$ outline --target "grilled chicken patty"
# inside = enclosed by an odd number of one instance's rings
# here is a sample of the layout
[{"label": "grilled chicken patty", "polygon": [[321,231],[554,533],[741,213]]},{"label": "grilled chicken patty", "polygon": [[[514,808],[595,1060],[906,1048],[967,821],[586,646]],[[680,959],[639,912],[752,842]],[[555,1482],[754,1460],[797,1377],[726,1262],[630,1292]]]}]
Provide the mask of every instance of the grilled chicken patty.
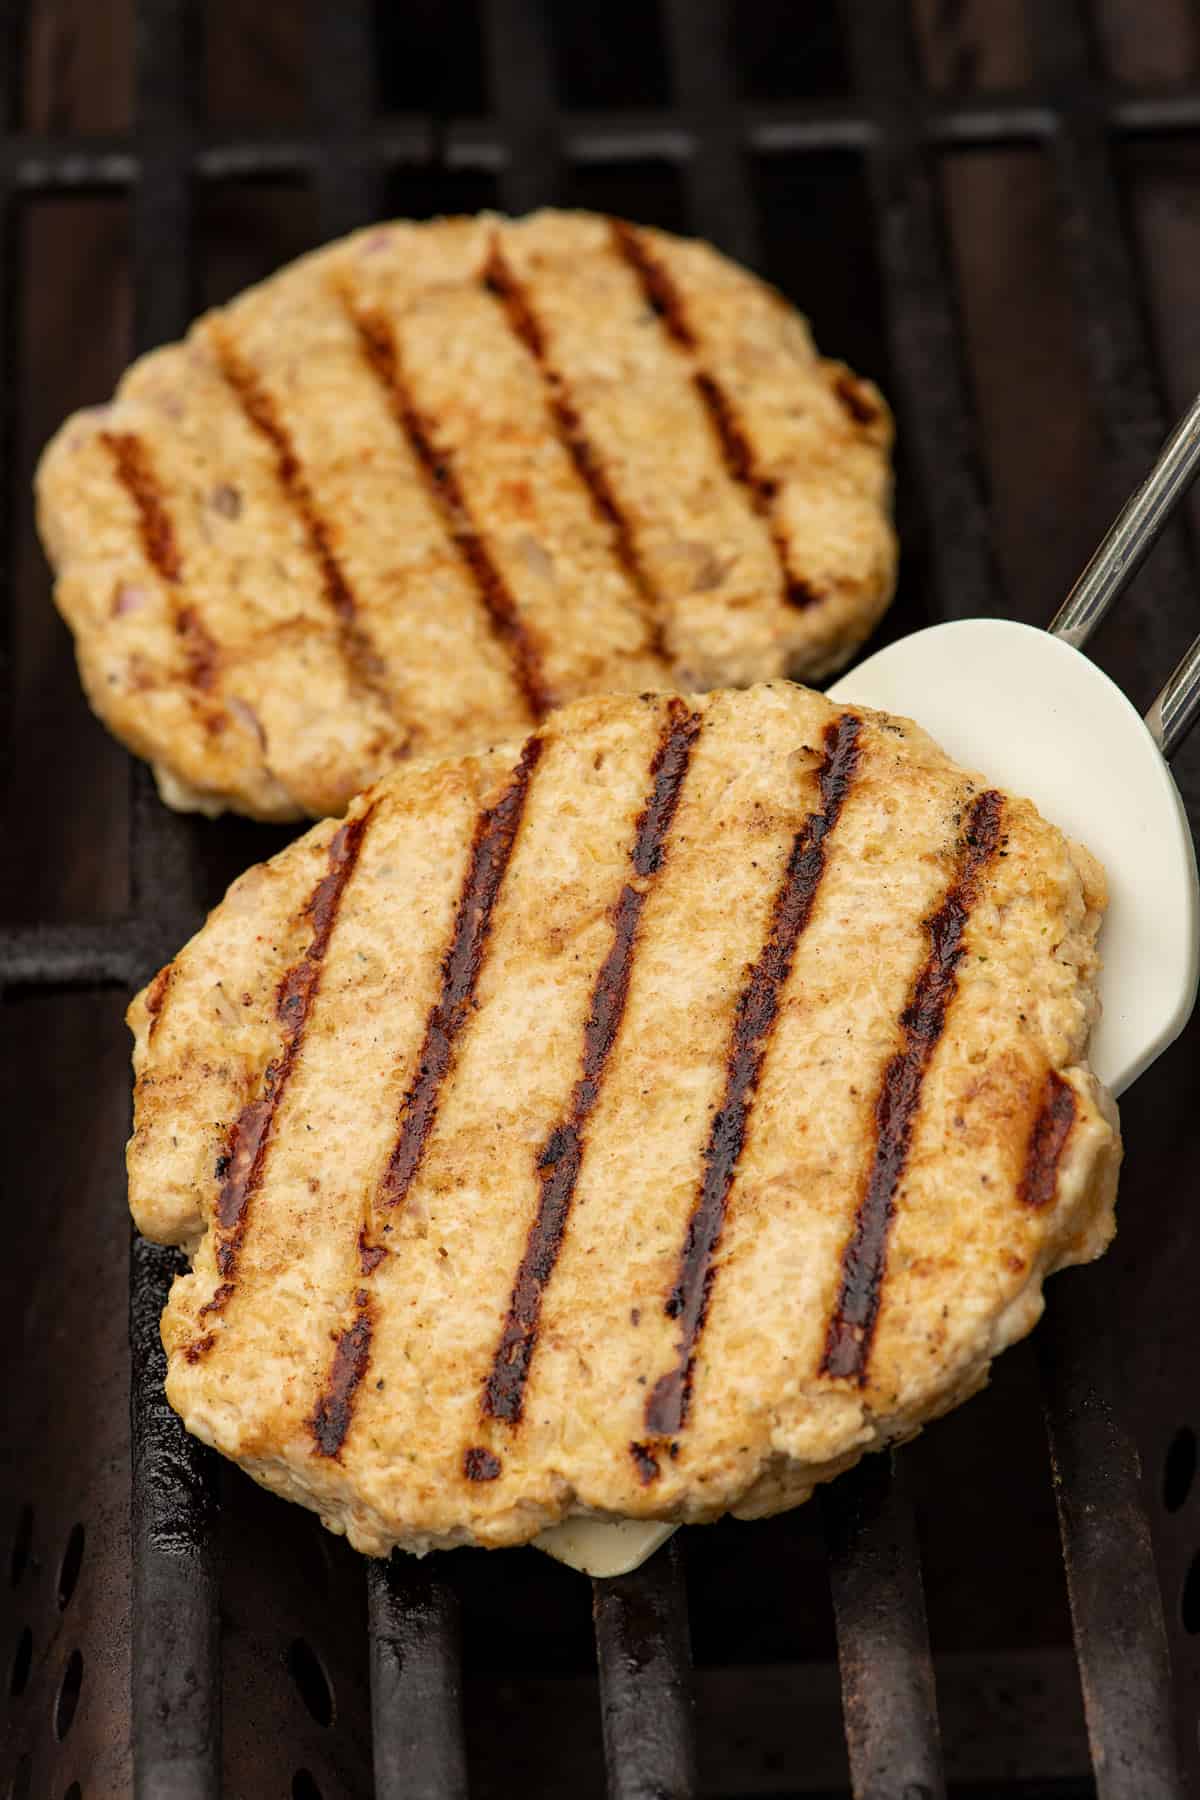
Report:
[{"label": "grilled chicken patty", "polygon": [[235,885],[201,931],[132,1004],[137,1102],[129,1158],[131,1208],[144,1234],[192,1253],[163,1317],[170,1400],[189,1429],[370,1553],[462,1543],[514,1544],[575,1513],[693,1521],[782,1510],[866,1451],[904,1438],[982,1385],[992,1356],[1034,1325],[1047,1272],[1098,1255],[1110,1236],[1119,1147],[1115,1109],[1086,1066],[1104,888],[1097,865],[1022,801],[960,771],[912,724],[778,684],[707,695],[586,698],[507,749],[397,772]]},{"label": "grilled chicken patty", "polygon": [[490,216],[370,229],[306,258],[197,323],[185,341],[147,355],[125,375],[113,404],[73,416],[46,451],[38,475],[39,521],[91,704],[114,732],[154,765],[168,803],[280,820],[341,813],[353,795],[404,759],[471,752],[530,730],[553,706],[585,693],[747,683],[783,674],[820,677],[844,663],[885,609],[894,583],[887,410],[875,387],[816,354],[805,323],[772,289],[702,244],[590,215],[543,212],[518,222]]}]

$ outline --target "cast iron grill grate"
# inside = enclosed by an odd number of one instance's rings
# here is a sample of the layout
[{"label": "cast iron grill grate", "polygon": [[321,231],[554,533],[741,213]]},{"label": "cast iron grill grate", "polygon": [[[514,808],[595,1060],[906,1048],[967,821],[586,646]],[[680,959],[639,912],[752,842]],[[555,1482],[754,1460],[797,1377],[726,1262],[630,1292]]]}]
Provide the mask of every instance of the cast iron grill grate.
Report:
[{"label": "cast iron grill grate", "polygon": [[[0,352],[15,367],[19,208],[54,193],[126,195],[132,212],[135,348],[179,336],[195,310],[197,216],[208,192],[231,184],[300,183],[314,196],[321,240],[394,210],[393,196],[481,192],[514,212],[556,199],[588,204],[614,171],[650,172],[646,201],[756,267],[771,263],[764,238],[789,228],[769,199],[774,168],[848,158],[869,193],[893,395],[906,458],[905,485],[918,498],[930,618],[1004,611],[938,175],[940,158],[1035,145],[1053,167],[1065,271],[1085,358],[1107,499],[1123,496],[1150,461],[1165,426],[1144,308],[1144,280],[1113,171],[1117,143],[1200,134],[1200,86],[1114,87],[1099,74],[1090,8],[1080,0],[1028,5],[1036,80],[1026,88],[931,95],[916,74],[911,19],[903,0],[844,0],[826,33],[784,6],[737,9],[730,0],[662,0],[650,19],[630,5],[612,7],[612,44],[583,82],[554,53],[573,29],[569,6],[544,10],[535,0],[489,0],[445,9],[463,61],[481,70],[480,114],[379,110],[386,59],[435,30],[436,8],[374,9],[367,0],[311,1],[303,25],[310,85],[304,125],[246,132],[203,124],[197,95],[204,17],[191,0],[136,0],[134,130],[95,138],[21,129],[15,53],[0,124],[0,192],[6,253]],[[353,1560],[324,1543],[296,1565],[297,1524],[272,1548],[277,1510],[238,1495],[240,1548],[221,1535],[231,1477],[185,1436],[164,1402],[157,1320],[178,1259],[137,1241],[132,1248],[132,1748],[138,1793],[181,1800],[267,1790],[221,1761],[222,1667],[255,1632],[230,1596],[252,1558],[277,1582],[328,1592]],[[1195,1770],[1195,1728],[1176,1749],[1184,1682],[1172,1684],[1162,1603],[1134,1440],[1124,1423],[1103,1274],[1093,1271],[1056,1290],[1037,1348],[1094,1783],[1055,1789],[1116,1800],[1168,1800]],[[923,1584],[904,1458],[875,1458],[822,1497],[851,1778],[863,1800],[933,1800],[945,1792]],[[375,1793],[442,1800],[466,1792],[468,1751],[459,1638],[464,1573],[453,1558],[370,1566],[364,1615],[350,1618],[368,1646]],[[596,1587],[593,1610],[608,1793],[621,1799],[717,1792],[695,1767],[682,1539],[636,1575]],[[201,829],[164,812],[142,767],[133,768],[130,810],[130,905],[125,916],[94,925],[39,919],[0,928],[0,980],[9,993],[130,988],[146,979],[194,928],[214,886]],[[1135,693],[1171,665],[1197,583],[1183,530],[1168,536],[1140,583],[1137,630],[1119,642],[1124,685]],[[282,1658],[316,1741],[350,1702],[298,1625]],[[0,1766],[9,1794],[102,1792],[62,1779],[16,1718]],[[300,1800],[364,1792],[363,1757],[312,1771],[298,1726],[290,1792]],[[89,1675],[84,1653],[54,1635],[54,1740],[66,1745]],[[0,443],[0,522],[13,537],[18,383],[6,381]],[[786,67],[790,37],[804,32],[836,95],[789,99]],[[55,1565],[52,1604],[65,1621],[89,1553],[85,1523],[74,1522]],[[32,1513],[13,1511],[12,1588],[19,1590],[40,1542]],[[24,1626],[9,1671],[14,1706],[41,1667],[39,1638]],[[1187,1436],[1178,1436],[1167,1476],[1182,1508],[1189,1485]],[[6,44],[22,43],[27,7],[7,5]],[[1005,1783],[1000,1769],[988,1793],[1052,1792]],[[511,1789],[493,1769],[487,1792]]]}]

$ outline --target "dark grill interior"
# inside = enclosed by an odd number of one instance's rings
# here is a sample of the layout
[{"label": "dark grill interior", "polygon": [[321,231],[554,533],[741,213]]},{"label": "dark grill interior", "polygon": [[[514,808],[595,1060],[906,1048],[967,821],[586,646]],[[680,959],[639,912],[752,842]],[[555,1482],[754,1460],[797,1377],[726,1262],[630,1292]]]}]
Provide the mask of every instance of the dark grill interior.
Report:
[{"label": "dark grill interior", "polygon": [[[7,838],[0,892],[7,1090],[1,1652],[8,1679],[0,1793],[13,1796],[456,1796],[542,1795],[939,1797],[1025,1794],[1147,1800],[1190,1792],[1200,1769],[1200,1493],[1195,1490],[1198,1360],[1191,1298],[1200,1254],[1191,1190],[1200,1149],[1189,1080],[1197,1028],[1127,1098],[1120,1240],[1104,1264],[1056,1281],[1036,1340],[1004,1357],[991,1390],[890,1462],[878,1457],[789,1518],[689,1532],[637,1575],[596,1588],[530,1550],[371,1565],[187,1440],[162,1400],[157,1320],[176,1259],[129,1239],[120,1151],[129,1120],[124,1000],[186,937],[233,876],[285,834],[173,817],[86,711],[33,534],[28,485],[38,450],[69,408],[106,397],[129,354],[181,333],[192,314],[314,244],[378,216],[557,203],[593,207],[705,235],[771,277],[811,315],[820,346],[880,380],[898,410],[903,582],[887,635],[945,617],[997,612],[1044,623],[1200,376],[1200,19],[1187,0],[847,0],[839,8],[765,0],[612,0],[603,8],[509,0],[247,6],[234,0],[7,0],[0,186],[5,254],[2,306]],[[1098,640],[1097,659],[1145,705],[1195,630],[1196,573],[1187,526],[1170,534]],[[1200,745],[1175,770],[1197,819]]]}]

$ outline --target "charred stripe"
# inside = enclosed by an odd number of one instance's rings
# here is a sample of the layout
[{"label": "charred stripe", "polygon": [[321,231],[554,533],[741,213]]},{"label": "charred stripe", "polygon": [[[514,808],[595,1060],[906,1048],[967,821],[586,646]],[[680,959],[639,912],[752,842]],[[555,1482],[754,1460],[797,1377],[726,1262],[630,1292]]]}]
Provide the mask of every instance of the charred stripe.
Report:
[{"label": "charred stripe", "polygon": [[175,968],[173,963],[168,963],[159,970],[148,988],[146,998],[146,1008],[149,1019],[148,1040],[152,1041],[157,1030],[170,986],[174,978]]},{"label": "charred stripe", "polygon": [[532,719],[539,720],[557,703],[546,682],[539,648],[472,516],[450,454],[438,446],[435,422],[419,411],[408,386],[391,322],[381,309],[364,307],[343,287],[340,298],[357,331],[364,358],[388,394],[394,414],[414,453],[428,492],[450,538],[471,575],[494,634],[509,657],[515,679]]},{"label": "charred stripe", "polygon": [[100,438],[113,459],[119,481],[129,494],[137,510],[144,552],[148,561],[164,580],[176,585],[182,576],[182,561],[171,520],[163,496],[163,491],[145,445],[132,433],[104,432]]},{"label": "charred stripe", "polygon": [[1046,1076],[1039,1107],[1031,1132],[1018,1192],[1021,1203],[1033,1209],[1040,1209],[1052,1202],[1056,1189],[1059,1164],[1076,1117],[1075,1091],[1055,1070],[1049,1070]]},{"label": "charred stripe", "polygon": [[822,597],[807,581],[791,571],[788,539],[773,515],[778,483],[758,470],[752,447],[731,400],[717,380],[708,373],[698,371],[694,376],[695,385],[705,404],[720,444],[728,473],[747,490],[755,510],[764,520],[779,564],[785,600],[799,610],[814,604]]},{"label": "charred stripe", "polygon": [[545,386],[547,401],[560,439],[588,493],[595,513],[611,530],[614,549],[624,573],[641,600],[650,632],[650,650],[656,657],[667,661],[662,635],[659,597],[638,556],[631,526],[619,502],[603,463],[589,439],[560,369],[550,360],[545,341],[545,334],[530,297],[505,258],[498,233],[493,235],[483,274],[483,285],[502,305],[512,329],[539,367]]},{"label": "charred stripe", "polygon": [[[442,995],[426,1029],[418,1082],[409,1095],[404,1123],[383,1184],[384,1205],[401,1203],[415,1175],[436,1116],[438,1086],[448,1067],[453,1040],[468,1013],[482,959],[492,910],[514,841],[529,772],[540,753],[541,739],[533,739],[498,807],[485,814],[477,831],[472,863],[459,905],[454,938],[445,962]],[[361,1288],[356,1295],[358,1319],[339,1341],[326,1390],[310,1422],[320,1455],[337,1455],[349,1427],[354,1395],[368,1364],[371,1335],[367,1291]],[[367,1224],[361,1225],[355,1246],[361,1275],[369,1278],[388,1254],[386,1246],[372,1240]],[[485,1475],[473,1475],[471,1479],[492,1479]]]},{"label": "charred stripe", "polygon": [[175,618],[175,626],[186,657],[189,677],[193,685],[207,692],[215,686],[220,667],[219,647],[192,604],[178,609]]},{"label": "charred stripe", "polygon": [[936,912],[923,923],[930,945],[901,1018],[902,1045],[885,1068],[875,1110],[875,1152],[853,1228],[843,1256],[840,1293],[828,1326],[821,1372],[864,1384],[886,1273],[887,1247],[897,1188],[906,1165],[926,1071],[945,1026],[948,1011],[957,988],[957,970],[964,954],[963,936],[985,872],[998,846],[1004,799],[995,790],[981,793],[972,805],[951,885]]},{"label": "charred stripe", "polygon": [[652,1448],[646,1444],[634,1441],[630,1443],[629,1449],[639,1481],[644,1486],[650,1486],[660,1473],[659,1463]]},{"label": "charred stripe", "polygon": [[[694,368],[691,378],[712,425],[729,476],[745,490],[755,512],[764,520],[779,566],[786,602],[802,610],[822,598],[804,578],[791,571],[788,541],[773,512],[779,484],[760,469],[755,452],[729,393],[711,372]],[[699,346],[687,316],[685,300],[669,271],[653,253],[641,232],[625,221],[610,220],[613,245],[637,277],[646,300],[662,320],[671,338],[688,354],[698,353]]]},{"label": "charred stripe", "polygon": [[655,1437],[671,1437],[687,1422],[696,1353],[710,1304],[715,1258],[765,1056],[799,940],[810,920],[827,861],[829,839],[838,822],[859,764],[861,723],[854,715],[844,714],[829,723],[824,734],[824,755],[818,777],[820,810],[811,813],[796,836],[775,901],[767,938],[738,999],[728,1054],[724,1098],[711,1126],[699,1193],[689,1220],[676,1280],[664,1306],[668,1316],[682,1322],[676,1364],[656,1382],[646,1405],[646,1427]]},{"label": "charred stripe", "polygon": [[702,720],[677,697],[668,703],[666,722],[650,767],[650,788],[636,827],[630,854],[634,875],[642,885],[625,884],[613,911],[613,940],[597,977],[584,1030],[581,1073],[574,1086],[568,1113],[551,1131],[536,1159],[542,1191],[512,1292],[507,1317],[484,1392],[483,1414],[515,1425],[521,1419],[525,1388],[537,1341],[543,1297],[557,1263],[583,1159],[587,1123],[599,1097],[605,1067],[624,1016],[641,918],[652,878],[662,867],[666,843]]},{"label": "charred stripe", "polygon": [[[144,553],[149,563],[172,589],[178,589],[183,577],[183,563],[162,488],[145,444],[134,434],[105,432],[100,437],[113,459],[119,480],[136,506]],[[220,652],[216,642],[193,605],[180,605],[176,593],[171,594],[172,621],[186,660],[188,679],[195,686],[207,692],[215,685],[220,666]]]},{"label": "charred stripe", "polygon": [[474,992],[486,952],[495,904],[513,852],[533,772],[543,752],[543,738],[530,737],[500,799],[478,817],[469,867],[458,902],[451,941],[443,962],[441,992],[429,1015],[420,1054],[417,1077],[402,1102],[399,1134],[380,1187],[379,1204],[390,1209],[403,1204],[419,1167],[436,1118],[442,1084],[449,1068],[456,1039],[471,1014]]},{"label": "charred stripe", "polygon": [[212,325],[208,334],[221,374],[249,422],[274,451],[278,485],[302,523],[311,554],[320,572],[325,598],[337,622],[338,641],[347,667],[358,685],[367,688],[391,708],[392,698],[387,688],[385,664],[360,619],[356,597],[334,551],[334,533],[322,513],[288,431],[271,396],[250,364],[240,355],[227,332]]},{"label": "charred stripe", "polygon": [[695,351],[698,346],[684,307],[682,296],[669,273],[653,253],[641,232],[627,221],[614,218],[609,221],[612,241],[617,252],[637,276],[647,302],[661,319],[670,335],[679,346],[688,351]]},{"label": "charred stripe", "polygon": [[343,898],[357,866],[363,842],[374,811],[374,806],[341,826],[330,841],[327,868],[305,905],[304,916],[310,920],[313,932],[302,958],[285,973],[277,988],[276,1013],[282,1027],[280,1051],[263,1072],[262,1091],[242,1108],[232,1126],[226,1150],[218,1162],[219,1189],[216,1208],[218,1232],[216,1258],[222,1284],[200,1310],[200,1318],[222,1311],[235,1290],[237,1270],[251,1201],[262,1185],[278,1109],[301,1058],[305,1031],[320,981],[322,967]]},{"label": "charred stripe", "polygon": [[878,397],[869,383],[857,376],[845,365],[825,363],[824,367],[832,376],[833,392],[850,419],[857,425],[868,427],[876,425],[881,418],[881,408]]},{"label": "charred stripe", "polygon": [[372,1333],[372,1317],[369,1293],[360,1288],[355,1297],[356,1315],[352,1324],[338,1337],[328,1380],[311,1417],[307,1422],[314,1440],[314,1453],[332,1459],[338,1458],[352,1422],[355,1395],[368,1366]]},{"label": "charred stripe", "polygon": [[[451,941],[442,963],[442,984],[439,996],[427,1019],[416,1079],[401,1104],[399,1133],[378,1190],[377,1207],[390,1210],[403,1204],[419,1169],[436,1118],[442,1086],[450,1067],[456,1039],[473,1010],[474,992],[486,953],[493,911],[515,844],[532,775],[542,753],[543,739],[530,737],[500,799],[477,819],[470,862],[457,905]],[[369,1219],[360,1226],[356,1242],[358,1266],[364,1279],[371,1276],[387,1254],[387,1247],[375,1239]],[[493,1479],[487,1475],[473,1475],[471,1479]]]}]

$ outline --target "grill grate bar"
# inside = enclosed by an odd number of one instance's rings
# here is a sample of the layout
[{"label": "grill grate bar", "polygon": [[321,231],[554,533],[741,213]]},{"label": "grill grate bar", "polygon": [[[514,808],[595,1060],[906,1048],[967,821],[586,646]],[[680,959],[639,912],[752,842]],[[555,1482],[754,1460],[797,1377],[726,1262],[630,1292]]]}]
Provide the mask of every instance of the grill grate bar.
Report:
[{"label": "grill grate bar", "polygon": [[194,81],[201,47],[199,10],[178,0],[140,0],[136,18],[136,93],[140,172],[133,196],[135,253],[135,337],[142,351],[178,335],[193,313],[192,260],[190,253],[162,256],[163,244],[189,248],[192,240],[190,178]]},{"label": "grill grate bar", "polygon": [[[702,114],[687,122],[675,111],[630,109],[615,113],[596,111],[553,114],[535,193],[535,205],[551,190],[544,170],[562,159],[582,166],[658,159],[683,164],[702,152]],[[115,191],[132,187],[139,180],[140,150],[123,135],[17,134],[7,136],[0,159],[0,182],[20,192]],[[879,140],[880,121],[858,100],[739,103],[730,107],[732,147],[740,153],[778,154],[869,148]],[[917,145],[991,147],[1053,141],[1059,132],[1060,114],[1051,95],[996,92],[979,101],[926,101],[913,93],[908,118]],[[522,161],[508,133],[491,119],[455,118],[437,133],[425,116],[398,116],[363,125],[354,143],[379,168],[433,164],[443,157],[447,166],[505,170]],[[330,156],[314,139],[284,129],[193,134],[189,172],[202,182],[312,176]],[[1200,87],[1185,85],[1096,98],[1092,116],[1108,132],[1149,138],[1200,129]],[[351,224],[371,215],[359,210]]]},{"label": "grill grate bar", "polygon": [[884,283],[902,442],[907,444],[930,521],[938,614],[944,619],[994,614],[999,590],[953,303],[954,284],[946,260],[933,173],[917,129],[917,93],[906,0],[878,0],[878,4],[848,4],[844,12],[856,90],[879,119],[879,133],[868,160]]},{"label": "grill grate bar", "polygon": [[682,1548],[678,1536],[633,1574],[593,1582],[593,1614],[599,1662],[603,1731],[610,1800],[685,1800],[695,1792],[696,1777],[690,1680],[690,1655]]},{"label": "grill grate bar", "polygon": [[382,182],[377,152],[369,124],[374,112],[373,8],[369,0],[341,0],[334,6],[324,0],[308,0],[308,22],[310,111],[320,146],[315,168],[315,187],[322,237],[339,236],[378,217],[382,198]]},{"label": "grill grate bar", "polygon": [[[0,624],[0,712],[7,742],[11,700],[12,664],[12,623],[15,613],[12,583],[14,446],[16,429],[16,382],[8,378],[0,408]],[[0,169],[0,353],[5,371],[16,369],[17,297],[17,264],[11,170]],[[18,120],[20,80],[24,64],[26,10],[19,0],[3,0],[0,22],[7,51],[6,65],[0,73],[0,136],[6,137]]]},{"label": "grill grate bar", "polygon": [[1148,1522],[1142,1501],[1137,1451],[1119,1418],[1113,1340],[1112,1270],[1103,1264],[1062,1285],[1036,1335],[1053,1474],[1087,1726],[1099,1800],[1181,1800],[1185,1790],[1175,1748],[1168,1648]]},{"label": "grill grate bar", "polygon": [[132,1728],[136,1800],[217,1800],[220,1790],[219,1582],[216,1549],[217,1513],[213,1454],[188,1437],[164,1396],[166,1363],[158,1323],[174,1277],[187,1269],[184,1257],[135,1237],[132,1242],[130,1323],[132,1454],[131,1536],[133,1569]]},{"label": "grill grate bar", "polygon": [[729,254],[754,267],[759,261],[755,215],[744,163],[744,135],[738,119],[725,48],[729,32],[729,0],[665,0],[665,22],[668,54],[673,74],[676,97],[692,136],[692,150],[686,165],[689,207],[694,227]]},{"label": "grill grate bar", "polygon": [[518,214],[556,200],[561,180],[561,147],[550,46],[550,25],[540,0],[489,0],[483,11],[483,37],[493,107],[500,125],[501,190],[504,206]]},{"label": "grill grate bar", "polygon": [[[1066,5],[1036,9],[1035,43],[1046,76],[1075,98],[1063,106],[1053,144],[1065,260],[1083,332],[1103,440],[1101,461],[1113,511],[1139,486],[1161,447],[1168,426],[1153,373],[1144,319],[1102,112],[1093,97],[1091,48],[1084,14],[1075,0]],[[1171,631],[1170,595],[1195,590],[1197,571],[1186,547],[1183,508],[1139,578],[1143,600],[1137,616],[1137,675],[1157,685],[1163,669],[1173,666],[1181,646]]]},{"label": "grill grate bar", "polygon": [[152,962],[152,948],[136,925],[93,926],[69,924],[33,925],[0,929],[0,987],[11,988],[42,986],[73,988],[116,985],[131,986],[141,978]]},{"label": "grill grate bar", "polygon": [[462,1715],[459,1608],[456,1590],[441,1573],[442,1559],[424,1562],[397,1552],[387,1561],[371,1561],[367,1576],[371,1654],[371,1695],[376,1800],[462,1800],[468,1791]]},{"label": "grill grate bar", "polygon": [[925,1800],[944,1800],[945,1786],[941,1760],[934,1678],[912,1508],[895,1455],[872,1455],[821,1493],[836,1624],[846,1731],[855,1800],[891,1800],[898,1795],[920,1795]]},{"label": "grill grate bar", "polygon": [[[215,1459],[186,1433],[162,1393],[166,1367],[157,1327],[174,1276],[186,1266],[176,1254],[136,1240],[132,1251],[130,1297],[132,1455],[133,1636],[131,1682],[135,1792],[139,1800],[214,1800],[220,1789],[221,1745]],[[140,175],[133,195],[135,335],[139,351],[180,334],[191,316],[192,232],[190,164],[193,84],[199,62],[199,12],[186,0],[141,0],[136,16],[136,93]],[[167,932],[200,912],[192,827],[165,813],[145,767],[132,765],[130,853],[134,911]],[[162,245],[176,246],[176,253],[164,258]]]}]

